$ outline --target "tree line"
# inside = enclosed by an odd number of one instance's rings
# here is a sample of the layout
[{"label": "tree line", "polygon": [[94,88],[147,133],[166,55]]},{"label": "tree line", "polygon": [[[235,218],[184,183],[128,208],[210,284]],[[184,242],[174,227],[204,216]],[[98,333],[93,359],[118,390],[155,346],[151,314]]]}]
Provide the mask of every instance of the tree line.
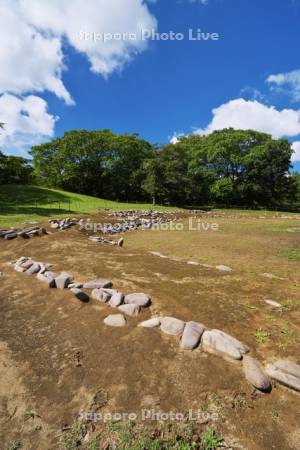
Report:
[{"label": "tree line", "polygon": [[[36,184],[53,187],[112,200],[135,202],[150,202],[176,206],[233,205],[247,207],[258,207],[262,206],[275,207],[290,205],[300,202],[300,175],[291,171],[292,148],[290,143],[285,139],[274,140],[270,135],[251,130],[242,130],[224,129],[204,136],[194,135],[179,138],[177,144],[168,144],[161,147],[152,145],[135,134],[130,135],[124,134],[118,135],[108,130],[91,131],[77,130],[66,132],[63,136],[46,143],[35,146],[29,152],[32,158],[31,162],[19,158],[16,164],[20,182],[25,183],[33,177]],[[0,154],[0,183],[3,183],[3,166],[13,166],[12,159]],[[10,177],[11,182],[18,182],[18,177]]]}]

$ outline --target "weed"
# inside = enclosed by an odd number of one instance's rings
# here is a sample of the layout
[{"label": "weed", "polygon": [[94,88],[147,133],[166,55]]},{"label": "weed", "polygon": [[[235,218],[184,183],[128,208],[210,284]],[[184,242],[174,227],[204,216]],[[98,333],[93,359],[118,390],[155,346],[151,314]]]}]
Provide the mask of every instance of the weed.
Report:
[{"label": "weed", "polygon": [[260,344],[265,343],[270,339],[271,335],[269,332],[260,328],[256,330],[255,336],[256,342]]},{"label": "weed", "polygon": [[224,441],[224,440],[217,435],[214,429],[209,429],[208,431],[203,434],[202,435],[202,442],[203,450],[214,450],[218,448]]},{"label": "weed", "polygon": [[21,441],[17,440],[15,442],[14,440],[9,448],[9,450],[17,450],[21,448],[22,446],[22,445]]},{"label": "weed", "polygon": [[281,312],[288,311],[289,311],[295,308],[296,304],[296,302],[294,300],[290,299],[280,303],[280,308],[279,308]]}]

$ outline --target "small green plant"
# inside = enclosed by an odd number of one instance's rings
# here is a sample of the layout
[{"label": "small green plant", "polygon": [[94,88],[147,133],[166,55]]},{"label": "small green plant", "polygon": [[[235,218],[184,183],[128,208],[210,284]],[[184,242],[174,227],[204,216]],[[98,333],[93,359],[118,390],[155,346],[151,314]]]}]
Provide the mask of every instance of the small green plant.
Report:
[{"label": "small green plant", "polygon": [[21,441],[17,440],[15,442],[14,440],[9,448],[9,450],[17,450],[21,448],[22,446],[22,445]]},{"label": "small green plant", "polygon": [[26,411],[24,414],[24,420],[26,421],[30,419],[34,419],[37,415],[34,411]]},{"label": "small green plant", "polygon": [[260,328],[258,329],[257,329],[255,334],[255,338],[257,342],[257,343],[261,344],[265,343],[270,339],[271,335],[269,332]]},{"label": "small green plant", "polygon": [[294,249],[290,250],[287,250],[283,252],[284,256],[286,256],[289,260],[296,261],[300,261],[300,250],[298,249]]},{"label": "small green plant", "polygon": [[280,312],[289,311],[295,308],[296,304],[295,300],[289,299],[281,303],[280,306]]},{"label": "small green plant", "polygon": [[202,442],[203,450],[214,450],[218,448],[224,441],[224,440],[217,435],[215,430],[213,429],[209,429],[208,431],[203,434],[202,435]]}]

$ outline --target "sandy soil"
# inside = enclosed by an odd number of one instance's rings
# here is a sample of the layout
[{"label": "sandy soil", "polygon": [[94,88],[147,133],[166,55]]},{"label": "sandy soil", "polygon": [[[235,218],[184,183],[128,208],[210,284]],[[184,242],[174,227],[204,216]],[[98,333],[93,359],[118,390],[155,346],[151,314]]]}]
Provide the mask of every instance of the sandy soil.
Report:
[{"label": "sandy soil", "polygon": [[[94,243],[88,240],[86,234],[75,228],[24,241],[0,241],[0,269],[3,273],[0,285],[0,449],[9,449],[13,441],[21,440],[24,449],[59,449],[63,429],[75,421],[80,411],[86,411],[94,394],[101,389],[107,393],[108,402],[103,411],[139,412],[144,406],[182,412],[199,409],[218,413],[218,420],[213,425],[225,439],[249,450],[274,449],[279,450],[300,449],[300,395],[275,384],[272,393],[265,395],[255,393],[245,380],[240,366],[197,350],[191,353],[180,351],[177,338],[170,338],[158,331],[137,328],[138,322],[155,314],[172,315],[184,320],[200,321],[208,327],[219,328],[237,337],[250,346],[253,352],[262,362],[276,357],[291,359],[300,364],[299,336],[300,324],[300,261],[289,260],[285,254],[286,250],[300,249],[300,234],[287,231],[289,227],[299,225],[299,221],[268,217],[229,214],[210,218],[209,222],[219,223],[219,231],[187,231],[188,219],[183,219],[184,231],[138,231],[126,234],[124,248]],[[126,327],[118,329],[105,327],[102,320],[113,310],[94,301],[83,305],[67,291],[48,289],[36,279],[17,272],[4,264],[23,255],[54,264],[54,272],[62,270],[72,273],[78,281],[100,278],[111,279],[118,289],[125,292],[145,292],[151,294],[153,305],[137,318],[130,318]],[[224,264],[234,268],[231,273],[223,273],[215,269],[186,264],[189,260],[212,265]],[[293,306],[277,312],[264,303],[265,298],[283,302],[291,299]],[[264,343],[258,343],[254,335],[259,328],[270,332],[270,339]],[[261,276],[265,272],[273,273],[285,280],[271,279]],[[163,253],[167,258],[152,255],[150,251]],[[102,215],[93,220],[105,220]]]}]

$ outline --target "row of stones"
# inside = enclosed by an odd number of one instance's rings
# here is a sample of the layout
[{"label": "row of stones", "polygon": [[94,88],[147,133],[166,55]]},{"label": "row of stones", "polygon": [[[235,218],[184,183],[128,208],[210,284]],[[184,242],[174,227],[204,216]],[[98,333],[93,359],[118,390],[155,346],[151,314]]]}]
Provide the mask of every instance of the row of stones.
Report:
[{"label": "row of stones", "polygon": [[[212,269],[216,269],[222,272],[231,272],[234,270],[230,267],[225,265],[219,265],[215,266],[207,264],[189,260],[188,262],[187,260],[187,264],[195,266],[200,266],[206,268]],[[154,251],[150,251],[148,252],[154,256],[155,256],[159,257],[163,259],[170,259],[174,261],[180,262],[184,262],[179,258],[169,257],[159,252]]]},{"label": "row of stones", "polygon": [[17,272],[22,272],[28,275],[36,275],[37,279],[45,283],[49,288],[68,289],[81,301],[86,303],[90,301],[90,296],[81,289],[92,289],[91,298],[98,301],[105,303],[114,308],[119,308],[121,312],[129,316],[136,316],[140,313],[141,309],[149,307],[151,303],[150,297],[143,293],[133,293],[125,295],[112,288],[112,282],[108,280],[94,280],[81,283],[74,282],[74,276],[62,271],[59,275],[49,270],[52,265],[37,262],[28,257],[22,257],[12,263]]},{"label": "row of stones", "polygon": [[49,219],[50,227],[54,229],[57,229],[62,230],[67,229],[73,226],[78,224],[83,219],[74,218],[66,217],[68,218],[58,219],[54,219],[56,218]]},{"label": "row of stones", "polygon": [[[300,366],[290,361],[280,360],[267,364],[265,368],[255,359],[248,355],[250,348],[235,338],[217,329],[208,330],[203,324],[191,321],[187,322],[171,317],[162,318],[152,318],[142,322],[138,325],[145,328],[152,328],[159,327],[163,333],[174,336],[180,336],[180,347],[185,350],[194,350],[200,345],[202,350],[222,356],[229,360],[242,361],[245,376],[249,383],[262,392],[271,392],[271,378],[295,390],[300,391]],[[75,283],[72,276],[64,272],[59,275],[49,271],[50,265],[39,263],[27,257],[23,257],[14,262],[15,271],[30,274],[37,274],[38,279],[46,283],[49,287],[62,289],[69,288],[78,299],[85,302],[89,301],[89,296],[79,288],[92,289],[91,297],[114,308],[118,308],[121,313],[110,315],[103,320],[106,325],[119,327],[126,325],[127,321],[123,314],[130,316],[137,316],[143,308],[147,308],[152,304],[149,296],[143,293],[136,293],[125,295],[112,288],[112,282],[105,280],[95,280],[82,283]]]},{"label": "row of stones", "polygon": [[153,318],[139,324],[139,326],[151,328],[160,326],[161,331],[168,334],[181,336],[180,344],[182,349],[187,350],[192,350],[201,345],[202,350],[222,356],[229,360],[242,360],[244,374],[248,382],[257,389],[263,392],[270,392],[272,388],[270,378],[274,379],[282,384],[295,390],[300,391],[300,366],[291,361],[283,360],[279,360],[269,363],[264,367],[254,358],[248,355],[250,348],[235,338],[219,330],[207,330],[203,324],[195,322],[189,322],[185,323],[179,319],[168,317],[163,318]]},{"label": "row of stones", "polygon": [[32,226],[34,227],[18,228],[12,228],[4,230],[0,230],[0,238],[7,240],[10,240],[18,238],[18,237],[24,239],[30,239],[31,237],[38,236],[42,236],[49,233],[43,228],[38,226]]}]

